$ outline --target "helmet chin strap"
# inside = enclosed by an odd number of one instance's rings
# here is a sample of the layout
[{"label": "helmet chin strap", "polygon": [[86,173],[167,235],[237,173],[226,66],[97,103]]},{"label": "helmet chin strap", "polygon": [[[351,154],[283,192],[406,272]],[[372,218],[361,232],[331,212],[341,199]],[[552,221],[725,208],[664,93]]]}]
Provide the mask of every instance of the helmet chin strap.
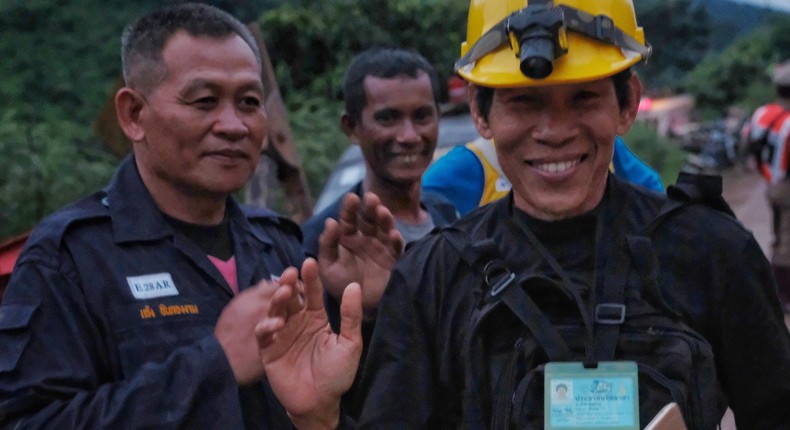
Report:
[{"label": "helmet chin strap", "polygon": [[[564,5],[554,6],[552,0],[533,0],[527,7],[512,13],[496,24],[476,41],[466,54],[455,63],[455,72],[467,68],[473,68],[475,63],[481,58],[506,44],[511,44],[511,34],[515,35],[514,39],[522,45],[531,42],[529,38],[523,39],[521,33],[528,30],[533,31],[536,26],[553,25],[557,15],[561,21],[561,27],[557,30],[547,27],[544,31],[558,35],[565,30],[577,32],[597,41],[639,54],[645,62],[652,54],[652,47],[648,44],[642,44],[616,26],[611,18],[606,15],[593,15],[581,10]],[[560,40],[555,40],[554,51],[554,58],[563,55],[565,51]],[[541,18],[551,13],[552,19],[547,20]],[[524,50],[525,46],[519,46],[519,51]]]}]

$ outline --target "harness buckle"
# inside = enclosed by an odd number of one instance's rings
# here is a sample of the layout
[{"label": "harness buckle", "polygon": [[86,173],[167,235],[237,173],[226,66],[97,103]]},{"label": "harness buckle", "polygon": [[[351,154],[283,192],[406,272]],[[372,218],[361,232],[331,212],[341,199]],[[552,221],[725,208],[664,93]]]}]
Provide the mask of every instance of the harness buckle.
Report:
[{"label": "harness buckle", "polygon": [[610,325],[622,324],[625,320],[626,306],[622,304],[608,303],[597,304],[595,310],[595,322],[599,324]]},{"label": "harness buckle", "polygon": [[516,276],[513,272],[512,273],[502,261],[495,260],[485,264],[484,271],[485,282],[491,287],[490,296],[496,296],[502,292],[508,286],[512,283]]}]

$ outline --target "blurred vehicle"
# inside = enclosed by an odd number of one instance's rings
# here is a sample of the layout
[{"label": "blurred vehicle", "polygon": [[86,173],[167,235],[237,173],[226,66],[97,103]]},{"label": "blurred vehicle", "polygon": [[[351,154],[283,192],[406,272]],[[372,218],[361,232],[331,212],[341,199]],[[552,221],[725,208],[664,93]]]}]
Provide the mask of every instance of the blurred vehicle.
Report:
[{"label": "blurred vehicle", "polygon": [[750,119],[746,112],[739,108],[733,107],[728,110],[727,116],[720,119],[699,124],[696,128],[683,135],[677,137],[680,146],[689,153],[682,168],[683,171],[692,173],[717,174],[726,169],[738,164],[746,163],[746,154],[743,145],[743,129]]},{"label": "blurred vehicle", "polygon": [[[329,176],[316,202],[313,210],[314,214],[319,212],[360,181],[365,177],[366,167],[359,146],[351,145],[343,152]],[[439,135],[436,149],[434,155],[434,161],[456,146],[466,144],[479,136],[470,115],[466,112],[460,114],[441,116],[439,124]]]}]

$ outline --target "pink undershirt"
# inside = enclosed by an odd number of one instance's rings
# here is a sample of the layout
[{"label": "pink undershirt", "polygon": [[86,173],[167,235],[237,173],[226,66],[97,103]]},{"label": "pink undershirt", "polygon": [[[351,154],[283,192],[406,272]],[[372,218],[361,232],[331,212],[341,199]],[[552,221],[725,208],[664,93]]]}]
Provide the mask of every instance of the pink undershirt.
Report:
[{"label": "pink undershirt", "polygon": [[234,293],[236,295],[239,291],[236,268],[235,256],[231,256],[227,261],[223,261],[220,259],[210,255],[208,255],[209,260],[216,266]]}]

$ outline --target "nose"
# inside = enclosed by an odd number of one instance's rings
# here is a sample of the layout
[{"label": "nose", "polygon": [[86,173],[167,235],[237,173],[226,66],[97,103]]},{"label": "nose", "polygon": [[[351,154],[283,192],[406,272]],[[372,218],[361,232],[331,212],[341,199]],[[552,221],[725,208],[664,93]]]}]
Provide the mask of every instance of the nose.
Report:
[{"label": "nose", "polygon": [[398,142],[402,144],[410,144],[412,145],[421,143],[422,140],[420,132],[420,128],[411,119],[405,119],[402,123],[398,131]]},{"label": "nose", "polygon": [[214,132],[231,140],[237,140],[243,138],[248,134],[249,130],[243,119],[242,114],[234,105],[229,103],[224,105],[219,109],[217,118],[214,124]]},{"label": "nose", "polygon": [[577,134],[578,130],[575,124],[574,112],[564,109],[555,109],[546,109],[539,117],[537,123],[533,128],[532,133],[532,138],[537,142],[553,146],[560,146],[572,140]]}]

